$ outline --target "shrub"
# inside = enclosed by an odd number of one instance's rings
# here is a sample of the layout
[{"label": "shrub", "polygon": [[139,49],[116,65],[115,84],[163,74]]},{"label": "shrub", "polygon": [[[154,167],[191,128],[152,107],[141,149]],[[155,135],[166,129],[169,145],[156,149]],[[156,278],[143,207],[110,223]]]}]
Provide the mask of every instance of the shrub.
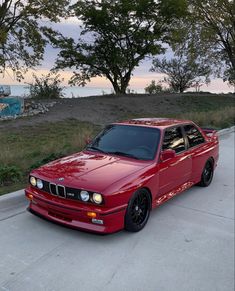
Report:
[{"label": "shrub", "polygon": [[21,180],[22,176],[21,170],[18,167],[14,166],[0,166],[0,185],[2,186],[17,182]]},{"label": "shrub", "polygon": [[27,83],[29,84],[30,96],[31,98],[42,99],[51,99],[60,98],[64,96],[62,92],[64,88],[64,87],[61,86],[61,81],[62,83],[63,79],[60,79],[60,75],[54,75],[50,73],[49,74],[38,77],[34,74],[33,75],[34,80],[33,83]]},{"label": "shrub", "polygon": [[62,153],[52,153],[50,154],[42,159],[43,160],[40,160],[36,162],[32,165],[31,166],[29,170],[30,170],[30,171],[39,167],[52,161],[60,158],[64,156]]},{"label": "shrub", "polygon": [[150,84],[145,87],[145,92],[149,94],[154,94],[159,93],[163,91],[163,88],[161,84],[159,83],[156,84],[156,83],[153,79]]}]

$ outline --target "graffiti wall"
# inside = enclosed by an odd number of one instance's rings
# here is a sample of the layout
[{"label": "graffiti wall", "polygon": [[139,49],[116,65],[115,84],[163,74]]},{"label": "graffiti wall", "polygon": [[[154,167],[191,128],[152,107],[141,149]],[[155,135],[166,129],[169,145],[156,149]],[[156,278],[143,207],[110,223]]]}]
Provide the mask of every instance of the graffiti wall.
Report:
[{"label": "graffiti wall", "polygon": [[3,98],[0,98],[0,117],[5,116],[13,116],[22,114],[24,109],[24,102],[23,98],[17,97],[7,97]]},{"label": "graffiti wall", "polygon": [[24,110],[24,99],[19,97],[9,97],[9,96],[11,93],[10,86],[2,85],[0,85],[0,118],[6,116],[13,116],[22,114]]}]

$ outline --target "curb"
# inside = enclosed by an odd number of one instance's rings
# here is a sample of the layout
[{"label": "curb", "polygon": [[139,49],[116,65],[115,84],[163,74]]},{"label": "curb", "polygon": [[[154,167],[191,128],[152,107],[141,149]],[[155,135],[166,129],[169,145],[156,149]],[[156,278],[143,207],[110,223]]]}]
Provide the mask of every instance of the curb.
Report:
[{"label": "curb", "polygon": [[18,197],[22,195],[23,197],[24,193],[24,189],[23,189],[13,192],[5,194],[0,196],[0,202],[5,201],[5,200]]},{"label": "curb", "polygon": [[218,135],[220,136],[224,136],[223,135],[231,133],[235,131],[235,126],[231,126],[233,127],[223,129],[218,131]]},{"label": "curb", "polygon": [[[17,197],[21,195],[24,195],[24,189],[22,189],[11,193],[7,193],[1,196],[0,197],[0,201],[3,201],[7,199]],[[225,136],[223,135],[229,134],[233,132],[235,132],[235,126],[231,126],[233,127],[223,129],[218,131],[218,135],[221,136]]]}]

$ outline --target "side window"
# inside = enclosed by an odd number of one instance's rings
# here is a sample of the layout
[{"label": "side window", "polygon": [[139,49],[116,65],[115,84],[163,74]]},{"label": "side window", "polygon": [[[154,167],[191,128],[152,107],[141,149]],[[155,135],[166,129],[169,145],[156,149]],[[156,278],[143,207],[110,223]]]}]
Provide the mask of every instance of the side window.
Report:
[{"label": "side window", "polygon": [[188,139],[189,145],[189,147],[191,147],[195,146],[204,142],[204,139],[202,135],[198,129],[193,125],[185,125],[184,128],[186,135]]},{"label": "side window", "polygon": [[180,127],[176,127],[174,128],[166,129],[164,139],[163,141],[162,150],[170,149],[175,150],[176,153],[178,153],[184,150],[185,150],[185,142],[183,136],[182,131]]}]

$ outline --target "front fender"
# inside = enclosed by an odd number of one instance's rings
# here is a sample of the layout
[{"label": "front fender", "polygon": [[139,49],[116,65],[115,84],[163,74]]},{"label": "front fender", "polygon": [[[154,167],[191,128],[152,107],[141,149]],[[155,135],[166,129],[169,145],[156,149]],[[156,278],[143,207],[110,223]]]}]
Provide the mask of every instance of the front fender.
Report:
[{"label": "front fender", "polygon": [[159,183],[158,166],[156,165],[152,165],[148,167],[143,169],[142,169],[135,173],[129,176],[114,183],[108,187],[104,190],[103,194],[105,198],[106,204],[108,207],[112,207],[115,205],[129,204],[128,203],[131,197],[136,190],[142,188],[147,188],[150,192],[152,196],[152,202],[155,198],[157,193]]}]

